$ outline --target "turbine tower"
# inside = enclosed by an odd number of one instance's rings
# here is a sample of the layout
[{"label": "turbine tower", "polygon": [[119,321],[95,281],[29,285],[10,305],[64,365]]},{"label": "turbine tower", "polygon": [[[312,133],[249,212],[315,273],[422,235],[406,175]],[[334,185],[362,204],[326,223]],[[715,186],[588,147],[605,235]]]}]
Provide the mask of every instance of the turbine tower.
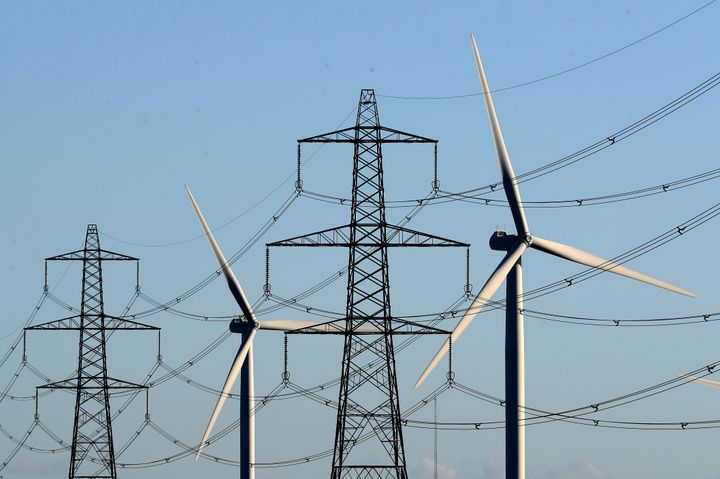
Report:
[{"label": "turbine tower", "polygon": [[695,297],[693,293],[576,248],[532,235],[528,226],[515,177],[497,117],[475,40],[473,35],[471,39],[475,62],[480,79],[491,130],[500,168],[503,186],[510,208],[517,233],[513,236],[499,230],[490,237],[490,249],[507,252],[505,256],[480,291],[468,310],[417,381],[416,388],[422,383],[447,352],[451,342],[454,346],[456,341],[503,283],[506,282],[505,374],[506,467],[506,479],[525,479],[525,433],[524,429],[525,385],[524,348],[522,268],[521,257],[528,247],[577,263],[615,273],[687,296]]}]

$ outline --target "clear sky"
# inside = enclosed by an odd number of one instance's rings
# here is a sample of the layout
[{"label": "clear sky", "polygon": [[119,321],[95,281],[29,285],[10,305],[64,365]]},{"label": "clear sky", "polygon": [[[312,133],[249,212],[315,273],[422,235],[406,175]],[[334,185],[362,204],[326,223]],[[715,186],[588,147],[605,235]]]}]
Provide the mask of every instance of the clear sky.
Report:
[{"label": "clear sky", "polygon": [[[234,220],[216,233],[228,256],[239,250],[292,193],[297,139],[351,125],[360,88],[375,88],[384,125],[439,139],[439,177],[443,190],[460,191],[498,181],[497,165],[481,96],[441,100],[402,100],[388,96],[429,97],[461,95],[479,91],[468,35],[476,35],[491,87],[502,88],[554,74],[611,52],[667,25],[707,2],[581,2],[254,2],[204,1],[50,2],[5,1],[0,4],[0,219],[2,223],[0,351],[8,351],[43,290],[43,258],[81,247],[87,223],[98,223],[103,247],[141,258],[142,292],[161,303],[177,297],[214,271],[214,260],[182,188],[191,186],[212,227]],[[558,77],[495,94],[495,103],[516,173],[528,171],[581,149],[638,120],[716,74],[720,4],[715,4],[623,52]],[[527,406],[554,411],[589,405],[664,381],[717,360],[717,322],[663,327],[590,327],[526,318]],[[641,132],[572,166],[521,185],[523,199],[533,201],[586,198],[663,184],[718,168],[717,115],[720,91],[713,90]],[[719,429],[659,431],[605,429],[566,423],[548,423],[527,428],[527,478],[719,478],[720,460],[715,451]],[[716,239],[720,225],[715,219],[627,265],[697,293],[691,300],[608,274],[526,303],[526,307],[547,313],[604,318],[649,318],[718,312]],[[596,206],[527,210],[529,225],[536,234],[611,258],[679,225],[717,202],[717,180],[656,196]],[[393,312],[399,315],[440,312],[461,295],[465,279],[464,251],[402,250],[390,254]],[[332,448],[335,411],[303,397],[272,402],[257,415],[259,463],[302,457]],[[508,209],[453,201],[426,207],[408,226],[473,244],[470,273],[476,292],[501,258],[486,245],[492,231],[513,226]],[[458,382],[497,397],[503,397],[503,312],[481,314],[455,348],[454,363]],[[300,197],[257,245],[234,266],[250,298],[261,298],[264,279],[264,243],[348,222],[349,208]],[[503,430],[440,431],[439,460],[442,479],[503,477]],[[590,416],[608,420],[677,422],[720,419],[715,407],[720,390],[690,383],[662,394]],[[189,445],[199,441],[215,398],[175,377],[150,390],[152,421]],[[28,397],[46,376],[61,380],[73,371],[77,356],[76,333],[42,333],[28,336],[27,359],[42,375],[25,368],[7,394]],[[283,250],[272,254],[272,292],[288,299],[344,267],[345,252]],[[408,146],[385,149],[386,198],[393,201],[423,197],[429,192],[432,173],[432,147]],[[225,321],[200,322],[163,312],[142,320],[162,328],[163,362],[177,368],[227,330]],[[340,373],[340,341],[334,337],[291,337],[288,357],[293,382],[306,388],[333,379]],[[347,197],[351,184],[352,150],[341,145],[305,149],[304,186],[311,191]],[[155,339],[151,334],[119,333],[110,339],[108,363],[111,375],[140,382],[155,362]],[[401,406],[409,407],[444,382],[438,369],[417,392],[411,386],[442,340],[423,338],[397,355]],[[41,453],[23,448],[0,474],[12,479],[59,477],[66,474],[69,452]],[[437,400],[440,420],[489,422],[503,419],[503,409],[450,389]],[[190,457],[149,469],[119,469],[120,477],[237,477],[237,469]],[[282,334],[266,333],[258,336],[256,351],[257,394],[267,394],[279,383],[282,370]],[[186,377],[213,388],[220,388],[240,339],[232,337],[184,372]],[[581,267],[532,251],[524,256],[526,290],[579,273]],[[181,304],[178,309],[201,315],[237,314],[237,308],[222,281],[215,281]],[[157,460],[183,451],[150,427],[117,460],[129,464]],[[73,397],[55,392],[40,399],[40,417],[63,441],[71,440]],[[113,263],[105,268],[107,311],[119,315],[134,291],[134,268]],[[410,477],[432,478],[432,431],[405,428]],[[76,307],[80,300],[81,267],[52,264],[48,276],[53,295]],[[0,401],[0,425],[12,437],[21,437],[33,420],[34,402],[8,398]],[[115,421],[116,450],[126,443],[145,418],[142,396]],[[291,468],[261,469],[259,479],[330,474],[328,458]],[[343,279],[303,301],[316,308],[344,309]],[[237,431],[206,451],[231,460],[239,459]],[[0,369],[0,387],[5,388],[22,362],[18,348]],[[52,321],[69,313],[48,299],[34,321]],[[44,450],[60,446],[38,428],[26,444]],[[238,417],[237,401],[231,401],[219,422],[227,426]],[[0,464],[14,450],[14,441],[0,434]],[[409,210],[392,207],[388,219],[397,224]],[[297,317],[298,311],[280,310],[267,318]],[[412,418],[430,421],[433,412],[426,407]],[[148,310],[150,304],[139,298],[132,311]],[[335,400],[336,388],[321,393]]]}]

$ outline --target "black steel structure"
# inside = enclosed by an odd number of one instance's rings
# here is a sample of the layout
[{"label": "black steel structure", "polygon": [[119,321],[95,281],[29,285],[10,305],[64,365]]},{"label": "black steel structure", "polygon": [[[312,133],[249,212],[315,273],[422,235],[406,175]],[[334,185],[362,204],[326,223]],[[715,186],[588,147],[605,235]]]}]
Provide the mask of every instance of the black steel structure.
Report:
[{"label": "black steel structure", "polygon": [[[159,330],[159,328],[108,315],[104,311],[102,262],[111,261],[131,261],[140,262],[137,258],[101,249],[97,225],[91,223],[87,228],[84,249],[46,258],[46,274],[45,287],[47,292],[47,261],[83,261],[82,292],[80,314],[62,319],[25,328],[26,331],[50,330],[68,330],[79,331],[79,347],[76,377],[43,385],[38,388],[74,390],[76,395],[73,435],[69,473],[69,479],[102,478],[115,479],[117,475],[116,469],[109,398],[113,391],[147,387],[141,385],[113,378],[107,375],[106,341],[109,331],[124,330]],[[136,287],[139,292],[139,281]]]},{"label": "black steel structure", "polygon": [[[380,123],[375,93],[370,89],[362,89],[360,96],[355,126],[299,140],[298,151],[301,143],[348,143],[354,146],[351,217],[349,224],[267,244],[268,247],[286,246],[301,247],[345,247],[349,249],[346,316],[342,321],[345,327],[329,334],[344,334],[344,347],[331,479],[407,479],[407,473],[393,343],[393,336],[399,334],[448,334],[441,330],[393,318],[391,311],[388,254],[388,247],[468,247],[468,244],[388,224],[385,213],[382,143],[426,143],[437,144],[436,140],[384,127]],[[358,331],[361,326],[375,326],[378,332]],[[324,334],[312,329],[293,331],[293,333]],[[367,464],[367,457],[379,458],[372,464]],[[298,173],[297,189],[301,191],[302,183]],[[361,443],[364,453],[356,453],[357,446]]]}]

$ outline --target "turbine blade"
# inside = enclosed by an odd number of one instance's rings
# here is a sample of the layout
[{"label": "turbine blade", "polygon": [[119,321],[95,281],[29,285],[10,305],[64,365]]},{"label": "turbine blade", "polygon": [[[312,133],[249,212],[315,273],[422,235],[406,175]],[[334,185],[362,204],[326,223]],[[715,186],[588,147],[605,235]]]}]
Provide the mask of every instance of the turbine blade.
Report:
[{"label": "turbine blade", "polygon": [[508,274],[516,263],[527,247],[525,242],[519,241],[513,249],[507,253],[505,257],[497,267],[479,292],[472,304],[456,327],[427,366],[417,381],[414,387],[417,389],[425,380],[430,373],[449,350],[450,340],[454,344],[460,336],[473,320],[482,308],[490,299],[502,284]]},{"label": "turbine blade", "polygon": [[495,110],[490,91],[474,36],[471,36],[474,58],[482,86],[483,94],[497,155],[505,193],[509,204],[517,231],[518,236],[524,237],[529,231],[518,187],[515,180],[515,176],[506,147]]},{"label": "turbine blade", "polygon": [[600,257],[574,247],[533,236],[532,248],[581,264],[604,270],[633,279],[683,295],[695,298],[695,294],[679,287],[638,272],[616,263],[604,259]]},{"label": "turbine blade", "polygon": [[248,321],[256,322],[254,314],[241,286],[234,273],[230,265],[226,260],[199,208],[197,203],[188,186],[184,186],[194,209],[201,223],[203,229],[216,257],[222,271],[226,279],[230,290],[235,299]]},{"label": "turbine blade", "polygon": [[697,382],[709,385],[718,388],[720,388],[720,381],[708,380],[709,379],[700,378],[692,376],[688,376],[686,379],[690,382]]},{"label": "turbine blade", "polygon": [[242,344],[237,353],[224,384],[222,391],[218,399],[202,439],[199,445],[195,458],[197,461],[214,426],[228,396],[239,375],[244,362],[252,345],[257,329],[253,328],[247,340]]}]

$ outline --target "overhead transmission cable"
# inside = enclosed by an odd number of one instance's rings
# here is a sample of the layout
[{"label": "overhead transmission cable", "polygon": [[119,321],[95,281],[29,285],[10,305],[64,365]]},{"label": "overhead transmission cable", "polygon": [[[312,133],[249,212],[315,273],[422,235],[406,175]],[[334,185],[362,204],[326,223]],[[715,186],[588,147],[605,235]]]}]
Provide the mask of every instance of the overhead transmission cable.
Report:
[{"label": "overhead transmission cable", "polygon": [[[554,199],[530,201],[521,201],[520,204],[525,208],[570,208],[602,205],[633,200],[679,190],[720,178],[720,168],[716,168],[695,175],[651,186],[626,191],[593,196],[562,199]],[[475,194],[455,193],[451,191],[441,189],[439,194],[432,199],[415,198],[386,201],[387,208],[410,208],[422,202],[432,205],[444,204],[458,201],[488,206],[503,207],[508,207],[508,200]],[[322,202],[347,206],[349,199],[341,197],[311,191],[303,190],[300,195]]]},{"label": "overhead transmission cable", "polygon": [[[634,135],[678,110],[711,90],[720,84],[720,72],[717,72],[700,84],[635,122],[601,139],[572,153],[516,176],[513,181],[518,184],[536,179],[590,157]],[[528,202],[522,202],[526,207],[553,207],[586,206],[593,204],[604,204],[625,198],[630,199],[652,195],[697,184],[717,178],[719,169],[713,169],[708,171],[672,182],[634,190],[594,197]],[[389,207],[406,207],[421,201],[428,201],[432,203],[442,203],[450,201],[467,200],[489,205],[507,205],[506,201],[477,195],[497,191],[502,182],[497,182],[456,192],[442,190],[432,199],[402,199],[388,202]],[[316,200],[345,205],[350,199],[304,190],[301,194]]]},{"label": "overhead transmission cable", "polygon": [[[720,84],[720,71],[707,80],[661,108],[610,136],[567,156],[522,174],[515,177],[515,181],[519,183],[532,180],[586,158],[642,130],[673,112]],[[277,220],[290,206],[298,196],[298,192],[293,192],[277,212],[243,248],[232,256],[227,263],[232,264],[263,236]],[[137,314],[132,318],[138,318],[146,316],[170,307],[193,295],[213,281],[222,271],[216,270],[215,272],[185,292],[170,301],[151,309]],[[475,188],[455,193],[452,195],[468,195],[484,191],[493,191],[497,188],[498,182],[481,187]],[[425,206],[421,200],[418,206]],[[72,307],[65,305],[72,311]]]},{"label": "overhead transmission cable", "polygon": [[[666,243],[675,239],[718,216],[720,212],[720,202],[679,225],[611,259],[612,262],[621,264],[648,253]],[[332,318],[342,317],[343,313],[339,311],[332,311],[301,303],[303,299],[323,288],[343,275],[344,270],[340,270],[308,290],[291,298],[283,298],[275,294],[271,294],[267,297],[277,303],[279,307],[287,307]],[[524,295],[524,301],[545,295],[549,292],[565,288],[604,272],[595,268],[587,268],[579,273],[528,291]],[[457,315],[462,312],[458,310],[442,313],[429,313],[409,315],[398,315],[397,317],[403,319],[418,319],[443,314]],[[668,322],[680,319],[694,320],[699,323],[700,317],[706,322],[717,313],[707,313],[700,315],[689,315],[677,318],[670,318],[662,321]],[[491,307],[484,311],[504,308],[504,300],[490,301]],[[275,310],[275,308],[260,310],[265,313]],[[542,312],[529,310],[532,313],[542,314]],[[572,319],[568,317],[559,319]]]},{"label": "overhead transmission cable", "polygon": [[[530,80],[504,87],[491,90],[490,93],[502,92],[535,84],[581,69],[622,52],[647,40],[669,29],[708,7],[717,1],[711,0],[692,11],[658,29],[631,42],[597,57],[574,66],[560,71]],[[378,94],[377,96],[382,98],[406,100],[448,100],[482,96],[483,92],[475,92],[473,93],[439,96],[410,96],[388,95]]]},{"label": "overhead transmission cable", "polygon": [[[677,239],[685,234],[706,223],[720,215],[720,202],[703,211],[682,223],[608,260],[608,262],[616,264],[623,264],[646,254],[673,240]],[[523,293],[522,300],[526,302],[571,286],[606,272],[606,270],[590,267],[575,274],[528,291]],[[270,299],[280,303],[284,306],[307,311],[317,311],[319,308],[299,302],[297,297],[286,299],[273,294]],[[438,315],[445,317],[449,315],[454,317],[467,312],[459,309],[444,313],[437,312],[406,315],[397,315],[397,319],[416,319]],[[493,300],[486,297],[480,313],[484,313],[505,308],[505,300]],[[338,317],[343,314],[339,311],[322,310],[326,314]]]},{"label": "overhead transmission cable", "polygon": [[[587,426],[612,428],[666,430],[720,428],[720,419],[702,420],[648,421],[621,421],[586,417],[598,412],[616,408],[661,394],[714,373],[720,362],[720,360],[681,375],[638,390],[588,405],[558,412],[546,411],[525,406],[520,407],[530,414],[524,421],[525,426],[557,421],[564,421]],[[412,420],[405,420],[404,424],[413,427],[428,428],[437,427],[444,429],[456,430],[461,429],[472,430],[505,429],[505,420],[478,421],[436,422]],[[504,400],[453,381],[452,388],[486,402],[504,407],[507,405]]]},{"label": "overhead transmission cable", "polygon": [[[241,218],[262,204],[288,182],[296,176],[295,171],[284,179],[265,195],[250,206],[237,215],[211,230],[215,232],[225,227]],[[194,241],[205,237],[204,233],[186,239],[169,242],[152,244],[146,243],[139,243],[121,239],[106,233],[100,233],[115,241],[132,246],[153,248],[174,246]],[[302,163],[303,166],[307,165],[326,144],[320,144]],[[336,129],[340,129],[356,110],[354,106],[350,111],[338,125]]]}]

